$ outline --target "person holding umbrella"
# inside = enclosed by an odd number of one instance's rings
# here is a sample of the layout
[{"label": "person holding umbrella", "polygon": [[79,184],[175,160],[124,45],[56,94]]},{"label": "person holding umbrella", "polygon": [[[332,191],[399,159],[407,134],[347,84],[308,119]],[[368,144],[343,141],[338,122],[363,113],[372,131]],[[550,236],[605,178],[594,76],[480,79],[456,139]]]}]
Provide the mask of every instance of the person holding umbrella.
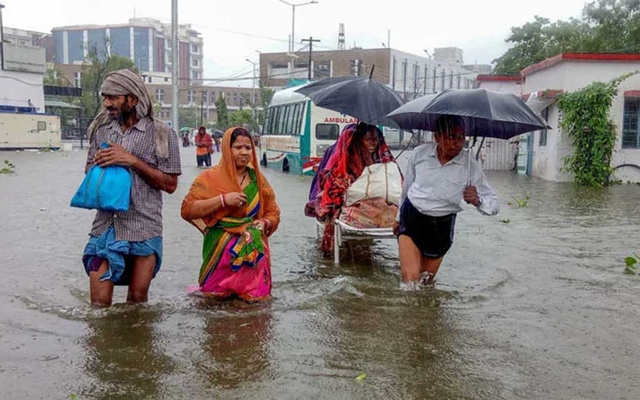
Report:
[{"label": "person holding umbrella", "polygon": [[462,152],[466,139],[464,121],[461,117],[452,115],[442,115],[436,120],[434,138],[435,142],[419,146],[413,151],[405,171],[403,189],[400,201],[401,206],[393,228],[394,232],[398,237],[399,253],[403,283],[410,289],[417,289],[422,284],[432,284],[444,257],[453,243],[454,230],[457,213],[463,210],[462,201],[472,205],[481,213],[487,215],[495,215],[500,211],[497,196],[488,183],[485,175],[476,160],[469,160],[469,152]]}]

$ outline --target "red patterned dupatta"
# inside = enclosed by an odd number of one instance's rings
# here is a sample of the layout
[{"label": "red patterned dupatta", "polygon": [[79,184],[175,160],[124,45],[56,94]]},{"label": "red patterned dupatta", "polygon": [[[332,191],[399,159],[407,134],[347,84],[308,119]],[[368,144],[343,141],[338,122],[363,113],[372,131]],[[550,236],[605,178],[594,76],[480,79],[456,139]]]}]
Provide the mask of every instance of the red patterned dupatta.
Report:
[{"label": "red patterned dupatta", "polygon": [[[318,218],[326,222],[321,248],[326,253],[332,252],[333,246],[333,221],[339,214],[348,188],[362,173],[366,166],[376,163],[385,163],[393,161],[393,157],[380,129],[372,125],[361,123],[347,125],[343,130],[337,141],[335,150],[328,162],[320,178],[320,186],[323,190],[321,200],[316,212]],[[375,129],[378,139],[378,148],[373,154],[369,153],[362,143],[361,139],[370,129]]]}]

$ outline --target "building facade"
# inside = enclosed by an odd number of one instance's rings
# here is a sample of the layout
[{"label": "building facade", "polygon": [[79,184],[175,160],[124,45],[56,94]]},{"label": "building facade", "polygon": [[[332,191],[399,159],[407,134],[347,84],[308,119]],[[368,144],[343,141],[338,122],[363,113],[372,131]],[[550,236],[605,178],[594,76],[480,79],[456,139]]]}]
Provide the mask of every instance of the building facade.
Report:
[{"label": "building facade", "polygon": [[[534,97],[546,102],[543,113],[552,129],[535,132],[533,136],[533,146],[529,151],[532,156],[531,175],[552,181],[571,181],[574,177],[563,171],[563,158],[573,152],[572,140],[559,128],[561,113],[553,99],[560,93],[578,90],[596,81],[606,82],[625,74],[632,73],[640,70],[640,54],[609,54],[563,53],[522,70],[523,82],[523,95],[528,98]],[[609,115],[615,123],[618,133],[618,139],[615,145],[611,165],[614,169],[614,179],[619,179],[623,181],[640,182],[640,75],[636,74],[623,81],[618,88],[618,94],[613,100]]]},{"label": "building facade", "polygon": [[61,143],[60,118],[54,115],[45,115],[45,101],[43,85],[43,79],[45,71],[45,49],[41,47],[38,42],[45,34],[9,28],[4,28],[3,33],[3,39],[0,43],[1,48],[0,55],[0,149],[7,150],[33,148],[59,148]]},{"label": "building facade", "polygon": [[[194,84],[192,80],[191,84],[179,84],[179,108],[191,108],[202,114],[205,122],[217,122],[217,115],[215,103],[220,96],[224,98],[229,111],[251,108],[262,109],[260,89],[255,88]],[[157,117],[167,121],[171,120],[172,93],[171,73],[141,72],[142,77],[157,108]],[[54,70],[64,82],[72,86],[79,87],[82,74],[82,65],[60,64],[54,64]]]},{"label": "building facade", "polygon": [[[221,97],[225,99],[226,106],[229,111],[237,111],[243,109],[262,109],[259,90],[250,88],[242,87],[199,85],[180,86],[179,87],[179,108],[183,108],[193,109],[199,117],[200,120],[209,123],[213,123],[217,122],[217,111],[215,103]],[[167,121],[171,119],[172,95],[173,93],[169,78],[169,83],[148,83],[146,84],[151,96],[158,108],[158,117]],[[146,83],[150,78],[144,76]]]},{"label": "building facade", "polygon": [[373,68],[373,77],[390,86],[408,100],[425,94],[436,93],[449,88],[471,88],[478,72],[464,67],[462,50],[457,48],[441,48],[435,49],[433,57],[416,55],[389,48],[369,49],[354,48],[346,50],[316,51],[300,51],[293,53],[260,53],[260,83],[265,86],[276,88],[284,88],[289,80],[310,79],[318,79],[339,76],[368,76]]},{"label": "building facade", "polygon": [[[53,56],[55,64],[82,64],[92,49],[96,50],[98,54],[114,54],[131,59],[140,71],[147,72],[170,73],[172,69],[172,54],[171,25],[163,23],[157,20],[145,18],[132,18],[127,24],[111,25],[89,25],[58,27],[52,29],[53,47]],[[200,83],[203,77],[203,40],[199,33],[187,25],[179,25],[179,55],[178,76],[181,83]]]}]

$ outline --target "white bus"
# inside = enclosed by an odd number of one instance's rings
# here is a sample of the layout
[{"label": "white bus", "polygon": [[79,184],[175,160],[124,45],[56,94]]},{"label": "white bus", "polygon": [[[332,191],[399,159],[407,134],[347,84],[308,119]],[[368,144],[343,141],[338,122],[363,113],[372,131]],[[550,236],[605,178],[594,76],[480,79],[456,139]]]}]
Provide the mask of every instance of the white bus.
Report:
[{"label": "white bus", "polygon": [[313,175],[315,166],[318,165],[326,149],[335,142],[345,125],[359,122],[354,118],[340,113],[316,106],[309,98],[294,91],[305,85],[294,86],[274,93],[272,100],[265,112],[265,121],[260,140],[261,156],[261,165],[285,172]]}]

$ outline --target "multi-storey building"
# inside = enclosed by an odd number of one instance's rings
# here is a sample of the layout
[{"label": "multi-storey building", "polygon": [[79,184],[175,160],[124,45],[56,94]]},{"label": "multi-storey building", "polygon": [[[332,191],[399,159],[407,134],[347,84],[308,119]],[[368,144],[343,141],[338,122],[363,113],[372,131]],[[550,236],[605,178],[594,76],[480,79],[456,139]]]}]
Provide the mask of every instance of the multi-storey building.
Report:
[{"label": "multi-storey building", "polygon": [[[220,97],[224,98],[228,111],[236,111],[241,109],[262,108],[259,90],[245,87],[199,85],[179,86],[179,87],[179,108],[190,108],[196,111],[202,121],[207,121],[213,123],[217,121],[217,111],[215,103]],[[162,119],[169,120],[171,116],[172,98],[172,87],[170,83],[170,79],[166,82],[155,80],[155,78],[143,74],[149,91],[153,100],[159,108],[158,117]]]},{"label": "multi-storey building", "polygon": [[[260,93],[259,88],[223,86],[218,86],[195,84],[192,80],[189,84],[179,83],[178,94],[180,108],[190,108],[196,110],[203,121],[214,123],[217,119],[217,115],[215,103],[219,97],[223,97],[229,111],[252,108],[262,109]],[[171,118],[172,96],[171,73],[141,72],[142,77],[156,106],[157,116],[162,119],[169,121]],[[72,86],[79,87],[82,71],[82,65],[60,64],[55,64],[55,72],[60,74],[62,80]]]},{"label": "multi-storey building", "polygon": [[[82,64],[91,50],[95,49],[99,54],[114,54],[131,59],[141,72],[147,72],[170,73],[172,69],[172,54],[171,25],[163,23],[157,20],[145,18],[132,18],[127,24],[107,25],[85,25],[52,28],[54,62],[58,64]],[[203,77],[203,40],[199,33],[188,24],[179,26],[179,54],[178,77],[181,84],[199,84]]]},{"label": "multi-storey building", "polygon": [[47,60],[53,55],[52,34],[7,27],[3,27],[3,38],[4,42],[19,46],[32,46],[45,48]]},{"label": "multi-storey building", "polygon": [[373,67],[373,77],[390,86],[407,99],[430,93],[435,93],[450,88],[472,88],[477,72],[464,66],[462,50],[457,48],[436,48],[433,56],[426,54],[424,56],[416,55],[389,48],[371,49],[354,48],[347,50],[315,51],[299,51],[295,53],[260,53],[260,69],[261,83],[265,86],[284,87],[290,79],[318,79],[326,77],[355,75],[360,76],[369,75]]}]

